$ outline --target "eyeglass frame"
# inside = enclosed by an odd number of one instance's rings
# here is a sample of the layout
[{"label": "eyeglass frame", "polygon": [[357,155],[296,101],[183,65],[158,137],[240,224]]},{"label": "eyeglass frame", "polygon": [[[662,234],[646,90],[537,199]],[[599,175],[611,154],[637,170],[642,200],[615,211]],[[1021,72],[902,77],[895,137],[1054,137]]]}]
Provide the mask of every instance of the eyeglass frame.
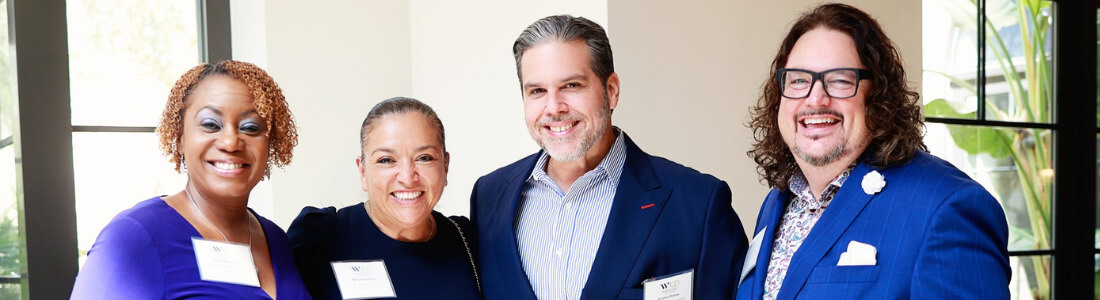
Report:
[{"label": "eyeglass frame", "polygon": [[[782,68],[777,70],[775,78],[778,84],[779,92],[780,96],[792,99],[803,99],[808,97],[812,92],[814,84],[820,81],[826,94],[831,98],[844,99],[853,97],[858,94],[859,82],[865,79],[873,79],[873,73],[871,70],[856,68],[837,68],[825,70],[820,72],[816,72],[808,70],[795,68]],[[855,91],[851,96],[843,97],[834,97],[829,91],[828,85],[824,80],[825,73],[843,70],[852,71],[856,72]],[[804,96],[800,97],[788,97],[784,92],[786,85],[782,77],[789,71],[798,71],[811,74],[811,84]]]}]

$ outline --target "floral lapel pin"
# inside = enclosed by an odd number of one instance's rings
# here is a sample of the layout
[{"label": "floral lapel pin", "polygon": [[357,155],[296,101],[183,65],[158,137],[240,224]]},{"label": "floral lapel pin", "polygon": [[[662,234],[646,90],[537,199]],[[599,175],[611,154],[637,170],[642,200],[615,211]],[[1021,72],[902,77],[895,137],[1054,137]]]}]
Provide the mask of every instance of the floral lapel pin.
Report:
[{"label": "floral lapel pin", "polygon": [[883,175],[876,171],[872,170],[863,177],[861,184],[863,189],[866,194],[871,195],[879,192],[883,189],[886,184],[885,180]]}]

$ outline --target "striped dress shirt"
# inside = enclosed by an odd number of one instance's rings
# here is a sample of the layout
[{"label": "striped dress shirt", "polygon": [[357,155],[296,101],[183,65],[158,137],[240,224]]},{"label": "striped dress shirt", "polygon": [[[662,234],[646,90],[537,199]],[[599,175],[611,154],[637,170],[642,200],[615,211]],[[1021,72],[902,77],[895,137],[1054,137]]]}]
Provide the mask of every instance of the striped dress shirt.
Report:
[{"label": "striped dress shirt", "polygon": [[544,170],[549,157],[545,151],[539,158],[532,172],[526,181],[522,195],[523,203],[515,224],[519,252],[524,270],[538,299],[579,299],[588,277],[603,235],[625,160],[624,135],[615,127],[616,140],[608,153],[596,168],[587,172],[575,181],[565,194]]}]

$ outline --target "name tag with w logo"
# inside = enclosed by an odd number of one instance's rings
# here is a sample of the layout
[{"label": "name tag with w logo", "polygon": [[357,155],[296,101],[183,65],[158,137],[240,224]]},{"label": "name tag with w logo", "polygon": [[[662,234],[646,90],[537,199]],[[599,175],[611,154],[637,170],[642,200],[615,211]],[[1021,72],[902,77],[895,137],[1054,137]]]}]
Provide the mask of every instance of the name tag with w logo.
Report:
[{"label": "name tag with w logo", "polygon": [[650,279],[643,281],[644,294],[643,299],[648,300],[689,300],[693,299],[693,269],[690,269],[676,273]]},{"label": "name tag with w logo", "polygon": [[332,267],[341,295],[343,299],[364,299],[397,298],[388,272],[383,260],[369,260],[367,261],[335,261],[331,262]]},{"label": "name tag with w logo", "polygon": [[256,287],[260,286],[250,247],[248,245],[206,240],[199,237],[192,237],[192,243],[201,279],[205,281],[222,282]]}]

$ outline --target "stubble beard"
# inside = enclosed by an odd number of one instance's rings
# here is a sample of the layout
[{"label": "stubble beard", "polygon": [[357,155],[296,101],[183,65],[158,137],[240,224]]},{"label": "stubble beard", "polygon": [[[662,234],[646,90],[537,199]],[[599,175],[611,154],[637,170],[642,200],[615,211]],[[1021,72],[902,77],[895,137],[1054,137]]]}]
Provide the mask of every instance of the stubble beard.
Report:
[{"label": "stubble beard", "polygon": [[[610,125],[610,110],[608,100],[605,95],[605,99],[603,107],[598,111],[595,119],[596,123],[588,122],[593,130],[580,132],[579,140],[574,143],[573,147],[568,147],[567,143],[570,137],[555,138],[541,131],[544,124],[557,121],[573,119],[574,114],[561,115],[550,117],[544,117],[537,122],[538,126],[532,129],[532,135],[538,145],[548,153],[550,157],[558,161],[573,161],[582,158],[600,139]],[[560,147],[564,145],[567,147]]]},{"label": "stubble beard", "polygon": [[[801,149],[801,147],[796,144],[791,149],[793,153],[808,163],[814,166],[820,167],[828,165],[851,153],[852,149],[848,145],[846,137],[842,137],[835,147],[830,151],[822,155],[817,155],[817,156],[807,153]],[[820,136],[810,136],[809,139],[814,140],[821,138]]]}]

